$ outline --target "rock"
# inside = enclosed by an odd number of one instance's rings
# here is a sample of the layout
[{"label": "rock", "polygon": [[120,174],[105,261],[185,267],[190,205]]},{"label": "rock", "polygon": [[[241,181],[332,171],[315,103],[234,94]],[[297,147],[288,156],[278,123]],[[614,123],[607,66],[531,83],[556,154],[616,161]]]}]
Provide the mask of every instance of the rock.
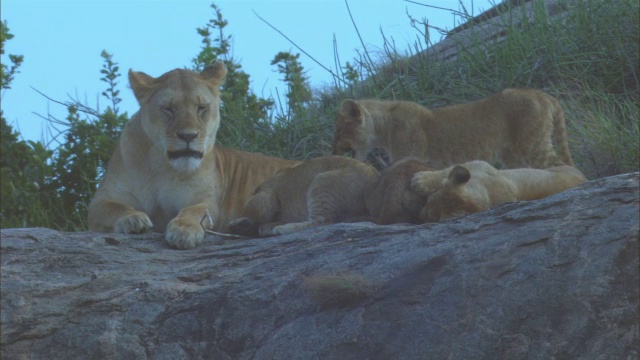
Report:
[{"label": "rock", "polygon": [[124,235],[89,233],[64,233],[46,229],[2,229],[1,234],[1,359],[75,359],[98,358],[129,359],[592,359],[632,359],[638,357],[639,259],[639,172],[596,180],[540,201],[512,203],[446,223],[411,226],[379,226],[368,223],[338,224],[286,236],[262,239],[226,240],[211,236],[203,246],[187,251],[168,249],[161,234]]}]

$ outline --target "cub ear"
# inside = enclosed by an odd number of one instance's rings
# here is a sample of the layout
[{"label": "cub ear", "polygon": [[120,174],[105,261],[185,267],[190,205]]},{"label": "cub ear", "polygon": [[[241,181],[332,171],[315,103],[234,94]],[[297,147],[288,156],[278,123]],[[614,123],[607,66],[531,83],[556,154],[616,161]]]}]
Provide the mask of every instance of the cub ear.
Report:
[{"label": "cub ear", "polygon": [[342,101],[342,103],[339,111],[341,115],[348,118],[348,120],[353,122],[357,124],[362,124],[362,107],[356,101],[349,99]]},{"label": "cub ear", "polygon": [[220,85],[223,81],[227,73],[227,69],[224,63],[220,61],[214,61],[209,65],[202,70],[200,74],[203,78],[215,84],[216,85]]},{"label": "cub ear", "polygon": [[460,185],[464,184],[468,182],[471,176],[470,172],[465,166],[456,165],[449,174],[448,179],[449,183],[453,185]]},{"label": "cub ear", "polygon": [[129,69],[128,75],[131,88],[138,102],[142,103],[153,90],[155,85],[156,79],[150,76],[143,72],[136,72],[131,69]]}]

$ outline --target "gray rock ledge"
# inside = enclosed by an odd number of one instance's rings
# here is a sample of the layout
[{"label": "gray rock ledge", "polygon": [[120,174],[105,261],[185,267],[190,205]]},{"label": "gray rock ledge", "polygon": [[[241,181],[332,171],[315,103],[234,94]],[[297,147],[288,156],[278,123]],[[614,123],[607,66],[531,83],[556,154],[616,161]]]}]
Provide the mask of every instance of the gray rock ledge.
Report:
[{"label": "gray rock ledge", "polygon": [[367,223],[339,224],[270,239],[225,240],[211,236],[202,247],[184,251],[168,249],[161,234],[125,235],[90,233],[64,233],[42,228],[1,230],[1,359],[477,359],[634,359],[638,357],[639,328],[639,172],[586,182],[578,188],[539,201],[512,203],[450,222],[417,226],[380,226]]}]

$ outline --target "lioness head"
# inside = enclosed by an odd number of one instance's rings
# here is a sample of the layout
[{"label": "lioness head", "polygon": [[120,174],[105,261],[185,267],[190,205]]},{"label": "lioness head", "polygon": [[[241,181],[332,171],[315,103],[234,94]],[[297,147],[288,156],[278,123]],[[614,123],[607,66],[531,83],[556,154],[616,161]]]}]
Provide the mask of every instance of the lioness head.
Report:
[{"label": "lioness head", "polygon": [[334,155],[343,155],[351,151],[351,156],[361,161],[365,161],[370,147],[370,142],[371,132],[367,131],[368,122],[366,120],[367,110],[355,101],[348,99],[341,104],[337,118],[332,151]]},{"label": "lioness head", "polygon": [[219,87],[222,83],[227,71],[223,62],[214,62],[198,74],[188,70],[178,69],[168,72],[157,78],[152,77],[142,72],[129,71],[129,81],[135,96],[140,105],[140,109],[138,113],[141,117],[144,131],[154,144],[155,148],[163,152],[173,168],[179,172],[192,172],[199,167],[204,156],[212,151],[220,123],[219,106],[220,106]]},{"label": "lioness head", "polygon": [[427,202],[420,215],[420,219],[424,222],[435,221],[437,222],[481,211],[482,208],[475,200],[473,192],[468,189],[468,183],[471,178],[471,173],[466,167],[458,165],[452,168],[448,173],[441,171],[433,171],[421,172],[417,174],[412,182],[412,187],[417,191],[427,196]]}]

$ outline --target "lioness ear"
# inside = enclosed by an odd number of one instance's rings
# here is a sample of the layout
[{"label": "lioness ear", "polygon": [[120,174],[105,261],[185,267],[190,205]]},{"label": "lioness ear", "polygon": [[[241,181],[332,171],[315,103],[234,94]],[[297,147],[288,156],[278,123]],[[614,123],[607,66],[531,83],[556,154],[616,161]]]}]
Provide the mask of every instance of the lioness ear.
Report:
[{"label": "lioness ear", "polygon": [[135,96],[138,102],[141,103],[146,99],[153,89],[154,85],[156,79],[142,72],[136,72],[130,69],[128,74],[130,85]]},{"label": "lioness ear", "polygon": [[468,182],[471,176],[470,172],[465,166],[456,165],[451,171],[448,177],[448,181],[453,185],[460,185]]},{"label": "lioness ear", "polygon": [[220,85],[223,81],[227,73],[227,69],[224,63],[220,61],[213,62],[201,71],[200,76],[216,84],[216,85]]},{"label": "lioness ear", "polygon": [[362,124],[362,108],[358,103],[351,99],[347,99],[342,102],[339,112],[342,115],[349,118],[352,121],[357,124]]}]

